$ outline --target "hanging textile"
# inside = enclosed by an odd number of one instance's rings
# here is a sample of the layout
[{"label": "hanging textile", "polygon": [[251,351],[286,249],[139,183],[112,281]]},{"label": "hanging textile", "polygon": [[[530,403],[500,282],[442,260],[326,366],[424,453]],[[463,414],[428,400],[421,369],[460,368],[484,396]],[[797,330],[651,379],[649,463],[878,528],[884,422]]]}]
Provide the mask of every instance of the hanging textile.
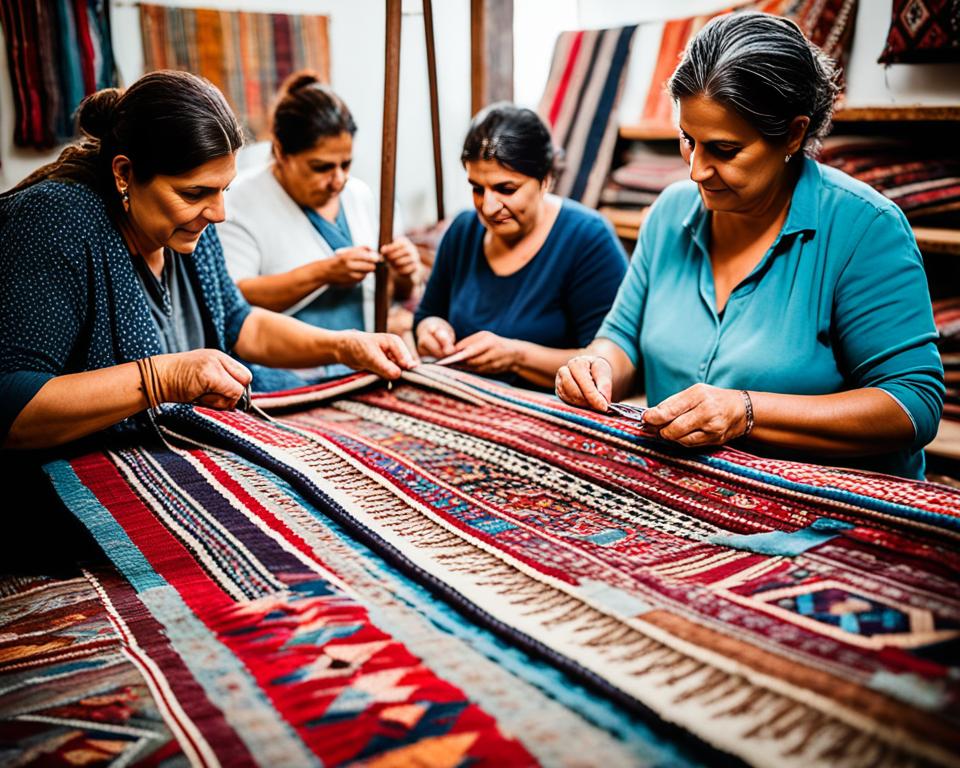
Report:
[{"label": "hanging textile", "polygon": [[[515,719],[485,684],[496,669],[509,671],[538,706],[549,691],[568,718],[622,729],[624,717],[663,718],[676,738],[760,765],[846,764],[869,756],[871,765],[955,764],[960,744],[960,490],[882,475],[760,458],[729,448],[691,452],[647,438],[634,423],[569,407],[556,400],[433,366],[422,366],[388,390],[372,375],[358,374],[313,388],[258,397],[257,404],[280,415],[270,423],[247,414],[174,406],[159,418],[168,447],[116,449],[47,465],[60,496],[103,546],[129,586],[103,589],[125,637],[154,671],[181,728],[230,765],[239,750],[261,764],[307,764],[312,754],[329,764],[368,758],[371,764],[558,764],[557,754],[575,755],[586,733],[595,764],[644,764],[592,748],[603,741],[595,726],[542,740],[520,705]],[[432,615],[460,644],[427,658],[409,625]],[[480,646],[498,663],[467,675],[441,660]],[[391,748],[413,750],[406,761],[373,762]],[[649,752],[644,763],[685,764]]]},{"label": "hanging textile", "polygon": [[877,63],[935,63],[960,61],[960,2],[956,0],[893,0],[890,24],[885,46]]},{"label": "hanging textile", "polygon": [[108,0],[5,0],[0,5],[0,18],[6,43],[8,65],[15,109],[14,142],[17,146],[48,149],[75,136],[73,116],[82,98],[97,90],[117,84],[109,23]]},{"label": "hanging textile", "polygon": [[[856,0],[761,0],[736,8],[734,12],[757,11],[784,16],[795,21],[807,37],[842,67],[847,58],[855,22],[857,4]],[[689,41],[711,19],[729,10],[716,13],[667,21],[664,26],[655,70],[651,80],[641,119],[644,125],[673,126],[673,105],[665,89],[667,81],[678,64]]]},{"label": "hanging textile", "polygon": [[246,130],[256,138],[268,137],[271,106],[281,83],[293,72],[300,69],[313,69],[323,82],[329,82],[330,71],[328,25],[328,16],[256,13],[179,8],[141,3],[140,14],[144,46],[145,70],[170,69],[186,70],[207,78],[223,92]]},{"label": "hanging textile", "polygon": [[590,207],[596,207],[604,180],[610,167],[619,124],[616,111],[624,81],[629,54],[636,25],[621,28],[568,32],[562,33],[556,42],[549,79],[538,110],[550,129],[555,143],[564,151],[563,168],[557,180],[555,190],[559,195],[579,201]]}]

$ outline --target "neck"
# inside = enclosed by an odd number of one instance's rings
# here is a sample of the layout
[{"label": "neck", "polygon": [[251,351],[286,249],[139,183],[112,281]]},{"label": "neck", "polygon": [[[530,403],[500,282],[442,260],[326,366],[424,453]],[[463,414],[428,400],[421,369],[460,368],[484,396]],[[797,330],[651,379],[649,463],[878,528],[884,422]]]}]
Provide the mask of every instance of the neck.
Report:
[{"label": "neck", "polygon": [[136,257],[143,258],[153,272],[158,275],[162,272],[164,261],[164,250],[162,244],[154,243],[137,228],[128,215],[124,214],[119,228],[122,237],[129,251]]}]

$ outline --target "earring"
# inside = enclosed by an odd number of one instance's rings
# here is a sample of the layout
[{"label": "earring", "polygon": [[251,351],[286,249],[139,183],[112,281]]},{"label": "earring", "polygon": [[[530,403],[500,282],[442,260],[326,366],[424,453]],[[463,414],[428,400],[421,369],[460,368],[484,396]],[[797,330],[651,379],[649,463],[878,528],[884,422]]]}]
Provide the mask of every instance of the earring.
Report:
[{"label": "earring", "polygon": [[128,212],[130,207],[130,199],[128,189],[125,185],[119,190],[123,207],[126,212]]},{"label": "earring", "polygon": [[789,154],[786,154],[784,161],[785,163],[789,163],[792,157],[792,154],[788,153]]}]

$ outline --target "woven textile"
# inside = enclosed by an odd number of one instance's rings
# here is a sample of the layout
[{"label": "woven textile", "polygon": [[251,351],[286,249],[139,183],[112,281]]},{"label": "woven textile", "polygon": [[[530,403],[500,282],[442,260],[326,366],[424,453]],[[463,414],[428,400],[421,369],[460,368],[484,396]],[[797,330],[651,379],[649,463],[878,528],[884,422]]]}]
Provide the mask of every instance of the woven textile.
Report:
[{"label": "woven textile", "polygon": [[261,139],[268,137],[270,108],[280,84],[294,71],[305,68],[315,70],[324,82],[329,82],[329,58],[328,17],[317,15],[294,15],[205,10],[141,4],[141,24],[144,44],[145,70],[168,69],[186,70],[207,78],[222,91],[245,127],[254,136]]},{"label": "woven textile", "polygon": [[8,65],[15,109],[14,142],[17,146],[46,149],[74,137],[73,114],[83,98],[96,90],[116,85],[116,78],[109,24],[108,0],[5,0],[0,5],[0,19],[6,44]]},{"label": "woven textile", "polygon": [[564,167],[556,182],[556,194],[579,201],[590,207],[595,207],[611,162],[617,135],[618,123],[616,112],[626,73],[626,66],[636,25],[612,29],[564,32],[558,37],[554,50],[549,78],[538,111],[551,130],[555,143],[564,150]]},{"label": "woven textile", "polygon": [[940,337],[938,344],[945,373],[945,381],[946,385],[944,401],[943,417],[955,421],[960,420],[960,297],[953,297],[933,302],[934,318]]},{"label": "woven textile", "polygon": [[[808,38],[842,66],[847,56],[855,22],[857,4],[856,0],[760,0],[737,8],[736,12],[757,11],[784,16],[796,22]],[[721,13],[717,13],[666,21],[662,35],[656,65],[640,122],[653,125],[673,125],[672,103],[665,89],[667,81],[678,64],[689,41],[711,19]]]},{"label": "woven textile", "polygon": [[138,657],[124,643],[101,598],[105,583],[112,591],[131,591],[116,575],[89,575],[62,581],[33,578],[0,578],[0,765],[87,766],[156,764],[181,754],[180,748],[162,719],[154,697],[163,695],[151,676],[149,660]]},{"label": "woven textile", "polygon": [[[352,581],[329,557],[321,530],[332,523],[480,625],[585,684],[619,711],[658,716],[701,743],[759,765],[959,763],[960,492],[950,488],[866,473],[757,458],[728,448],[705,453],[682,452],[645,438],[629,424],[455,372],[423,366],[389,390],[361,374],[317,388],[260,397],[260,406],[286,414],[271,423],[241,413],[179,408],[162,419],[168,440],[187,435],[201,447],[113,452],[55,464],[50,470],[60,493],[133,584],[142,607],[168,630],[147,653],[184,666],[168,653],[203,642],[205,665],[224,664],[213,652],[244,661],[236,701],[207,681],[205,695],[235,725],[241,713],[256,709],[260,733],[232,729],[250,752],[304,745],[323,757],[328,740],[318,735],[338,712],[338,743],[362,750],[383,725],[383,708],[404,711],[425,693],[411,691],[410,670],[474,714],[443,735],[485,732],[471,747],[480,761],[500,749],[520,760],[529,755],[478,710],[390,642],[346,592]],[[354,676],[346,694],[326,695],[332,659],[342,659]],[[384,667],[392,670],[389,700],[364,677]],[[335,603],[359,634],[336,631],[329,612]],[[195,622],[201,638],[172,632]],[[398,725],[393,746],[415,738]],[[279,712],[288,728],[266,715]],[[208,722],[192,718],[203,734]],[[317,617],[308,627],[297,617]]]},{"label": "woven textile", "polygon": [[927,63],[960,61],[960,0],[893,0],[890,26],[884,48],[878,60],[879,63]]},{"label": "woven textile", "polygon": [[960,211],[960,155],[945,153],[940,149],[905,140],[873,136],[839,135],[825,138],[819,159],[870,185],[892,200],[912,219],[933,215]]}]

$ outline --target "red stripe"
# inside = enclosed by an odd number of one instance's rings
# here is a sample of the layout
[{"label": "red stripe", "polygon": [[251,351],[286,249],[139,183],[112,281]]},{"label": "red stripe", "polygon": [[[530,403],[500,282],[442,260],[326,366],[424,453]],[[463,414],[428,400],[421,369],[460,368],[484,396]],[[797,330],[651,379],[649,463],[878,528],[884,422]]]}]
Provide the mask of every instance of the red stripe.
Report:
[{"label": "red stripe", "polygon": [[584,31],[578,31],[574,35],[562,77],[557,89],[549,114],[549,121],[552,128],[555,125],[564,100],[581,47]]}]

